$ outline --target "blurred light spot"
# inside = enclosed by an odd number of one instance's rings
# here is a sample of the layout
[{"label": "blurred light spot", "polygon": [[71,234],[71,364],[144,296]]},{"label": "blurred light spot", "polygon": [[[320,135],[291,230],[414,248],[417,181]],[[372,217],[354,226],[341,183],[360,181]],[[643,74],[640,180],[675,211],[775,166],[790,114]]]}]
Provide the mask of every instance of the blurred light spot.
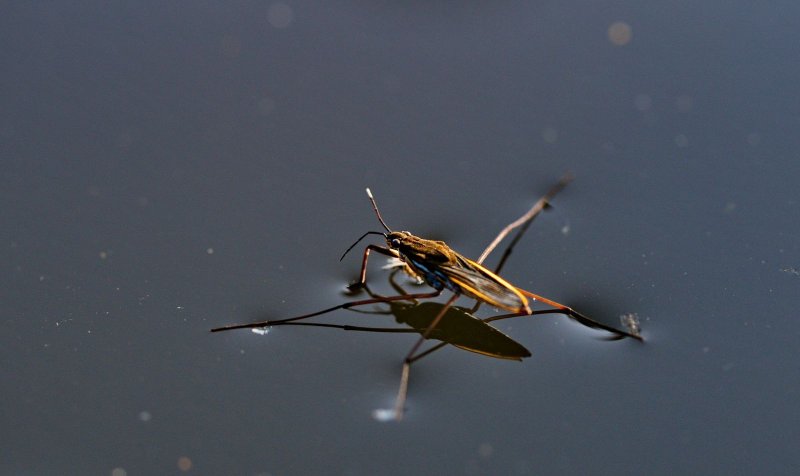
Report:
[{"label": "blurred light spot", "polygon": [[207,247],[206,253],[210,255],[212,255],[214,253],[214,249],[210,247],[208,249]]},{"label": "blurred light spot", "polygon": [[291,7],[283,3],[274,3],[268,8],[267,18],[269,23],[272,27],[281,29],[289,27],[293,20],[293,12]]},{"label": "blurred light spot", "polygon": [[637,110],[642,111],[649,111],[652,105],[652,101],[651,97],[645,94],[639,94],[634,98],[634,103]]},{"label": "blurred light spot", "polygon": [[556,128],[551,127],[547,127],[541,131],[542,137],[545,142],[550,143],[555,143],[558,139],[558,132]]},{"label": "blurred light spot", "polygon": [[125,469],[121,468],[117,467],[119,468],[114,468],[111,472],[111,476],[127,476],[127,473]]},{"label": "blurred light spot", "polygon": [[108,258],[109,254],[109,252],[105,251],[100,251],[98,254],[100,258],[100,259],[104,260]]},{"label": "blurred light spot", "polygon": [[626,45],[631,41],[632,35],[632,29],[627,23],[619,21],[612,24],[608,30],[608,37],[611,43],[617,46],[622,46]]},{"label": "blurred light spot", "polygon": [[561,233],[564,235],[568,235],[570,232],[570,226],[568,225],[564,225],[561,229]]},{"label": "blurred light spot", "polygon": [[681,95],[676,98],[675,103],[676,107],[679,112],[690,112],[693,108],[693,97],[686,95]]},{"label": "blurred light spot", "polygon": [[271,98],[265,97],[260,99],[258,103],[258,108],[259,112],[263,115],[268,115],[272,113],[275,109],[275,101]]},{"label": "blurred light spot", "polygon": [[152,418],[152,416],[150,412],[146,411],[141,411],[138,416],[139,420],[143,422],[149,422]]},{"label": "blurred light spot", "polygon": [[724,208],[724,213],[729,214],[733,213],[735,210],[737,206],[735,202],[727,202]]},{"label": "blurred light spot", "polygon": [[679,147],[681,148],[685,148],[689,145],[689,141],[687,136],[683,134],[678,134],[674,139],[675,144]]},{"label": "blurred light spot", "polygon": [[224,35],[221,41],[222,51],[223,55],[229,58],[235,58],[239,56],[241,52],[241,41],[237,37],[230,35]]},{"label": "blurred light spot", "polygon": [[761,140],[761,136],[757,133],[752,133],[748,134],[746,139],[749,145],[753,146],[757,146],[760,142]]},{"label": "blurred light spot", "polygon": [[492,445],[488,443],[484,443],[479,446],[478,452],[479,454],[482,458],[487,458],[491,457],[494,451]]},{"label": "blurred light spot", "polygon": [[382,422],[393,421],[396,417],[396,412],[392,409],[377,409],[372,411],[372,417],[376,420]]},{"label": "blurred light spot", "polygon": [[271,328],[269,327],[264,327],[262,328],[252,328],[251,331],[252,332],[259,335],[264,335],[268,334]]},{"label": "blurred light spot", "polygon": [[183,456],[178,459],[177,465],[180,470],[185,472],[190,470],[192,467],[192,463],[191,459],[185,456]]}]

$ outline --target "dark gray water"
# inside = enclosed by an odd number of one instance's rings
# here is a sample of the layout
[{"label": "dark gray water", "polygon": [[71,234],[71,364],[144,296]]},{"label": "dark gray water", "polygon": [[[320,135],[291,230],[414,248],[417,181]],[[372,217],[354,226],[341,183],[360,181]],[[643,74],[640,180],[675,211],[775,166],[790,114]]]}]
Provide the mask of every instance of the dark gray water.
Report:
[{"label": "dark gray water", "polygon": [[[800,10],[796,2],[613,2],[313,2],[165,4],[161,2],[5,3],[0,9],[0,263],[0,323],[0,475],[269,474],[791,474],[798,466],[800,376],[797,301],[800,279],[798,43]],[[363,190],[370,185],[390,226],[445,241],[467,256],[476,257],[500,228],[523,212],[568,169],[577,176],[517,246],[502,275],[516,284],[615,325],[624,313],[637,313],[647,342],[601,340],[606,335],[554,315],[496,323],[534,355],[522,362],[497,360],[449,347],[413,367],[405,422],[377,422],[371,412],[393,405],[402,359],[415,337],[283,326],[262,337],[246,330],[212,335],[210,327],[314,311],[349,299],[341,291],[358,273],[359,253],[337,258],[363,231],[379,229]],[[392,317],[339,311],[324,321],[388,327]],[[388,286],[379,256],[368,276],[384,292]]]}]

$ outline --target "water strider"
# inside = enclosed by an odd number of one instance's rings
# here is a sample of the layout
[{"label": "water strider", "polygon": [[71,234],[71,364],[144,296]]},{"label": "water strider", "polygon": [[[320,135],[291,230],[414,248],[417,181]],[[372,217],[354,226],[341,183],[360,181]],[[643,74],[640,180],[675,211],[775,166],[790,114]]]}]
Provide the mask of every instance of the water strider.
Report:
[{"label": "water strider", "polygon": [[[455,310],[471,316],[483,302],[511,313],[480,321],[487,323],[494,320],[545,313],[562,313],[590,327],[603,329],[612,333],[618,338],[629,337],[642,341],[637,328],[631,328],[629,332],[616,329],[596,321],[562,304],[515,286],[481,264],[497,245],[515,228],[520,229],[496,268],[498,273],[513,246],[533,219],[572,178],[567,175],[525,214],[502,230],[476,261],[459,254],[442,241],[430,240],[418,237],[407,231],[392,231],[384,221],[370,190],[366,190],[376,216],[386,232],[368,231],[346,250],[341,259],[364,238],[370,235],[381,235],[387,246],[367,245],[364,251],[359,280],[351,288],[366,287],[366,273],[369,254],[375,252],[399,260],[406,273],[433,288],[431,293],[404,293],[388,297],[372,295],[370,299],[349,302],[319,311],[290,318],[212,328],[212,332],[293,324],[340,328],[348,330],[399,331],[417,332],[421,335],[404,359],[400,384],[394,410],[386,414],[402,420],[406,398],[411,364],[447,344],[446,340],[427,351],[417,354],[422,343],[430,337],[437,337],[435,331],[446,315],[453,315]],[[329,324],[295,322],[336,310],[378,303],[391,303],[437,297],[444,291],[452,292],[452,296],[443,304],[434,303],[440,307],[425,329],[391,330]],[[462,295],[476,300],[476,306],[469,312],[451,306]],[[532,311],[531,303],[538,301],[554,309]],[[513,358],[527,357],[524,347],[523,352]],[[476,350],[452,343],[468,350]],[[491,356],[492,352],[481,352]]]}]

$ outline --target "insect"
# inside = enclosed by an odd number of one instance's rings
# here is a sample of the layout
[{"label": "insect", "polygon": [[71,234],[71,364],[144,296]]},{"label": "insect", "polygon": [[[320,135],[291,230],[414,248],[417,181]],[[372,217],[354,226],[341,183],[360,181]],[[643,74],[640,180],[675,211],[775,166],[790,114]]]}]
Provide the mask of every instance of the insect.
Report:
[{"label": "insect", "polygon": [[[349,302],[311,313],[284,319],[226,326],[215,328],[212,332],[246,328],[258,328],[279,325],[312,325],[350,330],[371,330],[356,326],[342,326],[331,324],[296,322],[336,310],[378,303],[395,303],[436,297],[446,290],[453,294],[444,304],[438,304],[438,311],[425,328],[410,330],[422,334],[404,358],[400,384],[392,416],[399,421],[403,418],[411,364],[445,345],[445,342],[418,354],[421,345],[430,337],[436,337],[434,332],[446,316],[461,312],[470,317],[483,302],[511,313],[483,320],[483,322],[520,316],[549,313],[562,313],[590,327],[603,329],[612,333],[618,338],[630,337],[642,341],[637,329],[627,332],[610,327],[581,314],[567,306],[515,286],[481,264],[506,236],[516,228],[521,228],[501,259],[497,271],[502,267],[513,246],[536,215],[549,204],[549,200],[571,180],[571,176],[566,176],[525,214],[502,230],[476,261],[467,258],[452,249],[445,242],[420,238],[407,231],[393,231],[383,219],[371,191],[366,191],[376,217],[385,231],[367,231],[343,253],[342,259],[363,239],[371,235],[379,235],[384,238],[386,246],[370,244],[365,247],[358,281],[349,287],[354,288],[367,288],[366,274],[369,255],[374,252],[396,259],[407,274],[434,289],[429,293],[404,293],[388,297],[372,295],[370,299]],[[452,306],[462,296],[474,299],[477,303],[470,312]],[[540,302],[553,308],[534,311],[531,307],[532,302]],[[516,358],[527,356],[521,353]]]}]

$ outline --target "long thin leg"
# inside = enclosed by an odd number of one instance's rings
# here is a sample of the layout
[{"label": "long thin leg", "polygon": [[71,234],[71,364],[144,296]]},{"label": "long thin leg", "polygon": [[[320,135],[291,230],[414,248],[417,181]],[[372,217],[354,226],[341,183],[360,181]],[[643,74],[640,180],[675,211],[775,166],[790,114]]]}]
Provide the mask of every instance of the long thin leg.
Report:
[{"label": "long thin leg", "polygon": [[[562,190],[568,183],[572,181],[574,177],[568,173],[562,177],[558,183],[554,186],[525,214],[504,228],[498,235],[487,247],[477,260],[479,264],[483,262],[499,243],[514,229],[526,223],[528,223],[546,207],[551,199]],[[506,252],[510,255],[510,250]]]},{"label": "long thin leg", "polygon": [[298,326],[319,327],[339,329],[347,331],[378,332],[376,333],[417,333],[419,330],[408,328],[399,328],[397,327],[389,328],[358,326],[337,324],[310,322],[285,322],[281,323],[272,325]]},{"label": "long thin leg", "polygon": [[215,328],[210,332],[219,332],[237,329],[266,327],[272,325],[277,325],[289,322],[297,321],[341,309],[347,309],[356,306],[405,300],[432,298],[440,295],[441,291],[437,290],[429,293],[410,294],[398,296],[382,297],[348,302],[322,310],[294,317],[283,319],[262,321],[258,322],[232,325]]},{"label": "long thin leg", "polygon": [[633,338],[643,342],[642,336],[630,333],[617,329],[611,327],[594,320],[578,312],[567,306],[543,297],[522,289],[516,288],[524,295],[536,301],[544,303],[552,307],[566,315],[589,327],[602,329],[615,334]]},{"label": "long thin leg", "polygon": [[433,330],[452,305],[461,295],[455,293],[443,306],[439,313],[433,320],[429,326],[411,349],[404,360],[401,378],[400,386],[396,400],[394,417],[397,421],[402,420],[407,393],[409,375],[410,371],[410,366],[414,359],[414,355],[421,345],[428,337]]},{"label": "long thin leg", "polygon": [[390,249],[370,244],[365,249],[363,256],[361,269],[360,274],[359,282],[351,284],[349,287],[352,288],[361,287],[365,286],[366,282],[366,274],[368,259],[371,250],[385,255],[391,257],[397,258],[398,254]]},{"label": "long thin leg", "polygon": [[[526,232],[533,220],[548,206],[550,201],[573,180],[573,176],[568,173],[562,177],[558,183],[554,186],[541,198],[535,203],[531,209],[519,218],[505,227],[482,253],[477,262],[481,264],[501,241],[515,228],[519,227],[519,229],[505,250],[494,271],[498,275],[511,254],[515,246]],[[471,309],[470,313],[475,313],[480,307],[482,302],[477,300],[475,306]]]},{"label": "long thin leg", "polygon": [[[384,333],[419,333],[420,329],[403,328],[393,327],[377,327],[359,326],[340,324],[309,322],[286,322],[276,323],[273,321],[272,326],[297,326],[318,327],[338,329],[346,331],[371,332]],[[435,350],[449,344],[441,341],[439,344],[415,356],[411,360],[412,363],[431,353]],[[520,313],[514,313],[497,316],[494,316],[481,320],[486,323],[508,318],[519,317]],[[534,315],[554,313],[562,314],[562,310],[552,309],[546,310],[534,311]],[[423,332],[429,328],[424,328]]]}]

